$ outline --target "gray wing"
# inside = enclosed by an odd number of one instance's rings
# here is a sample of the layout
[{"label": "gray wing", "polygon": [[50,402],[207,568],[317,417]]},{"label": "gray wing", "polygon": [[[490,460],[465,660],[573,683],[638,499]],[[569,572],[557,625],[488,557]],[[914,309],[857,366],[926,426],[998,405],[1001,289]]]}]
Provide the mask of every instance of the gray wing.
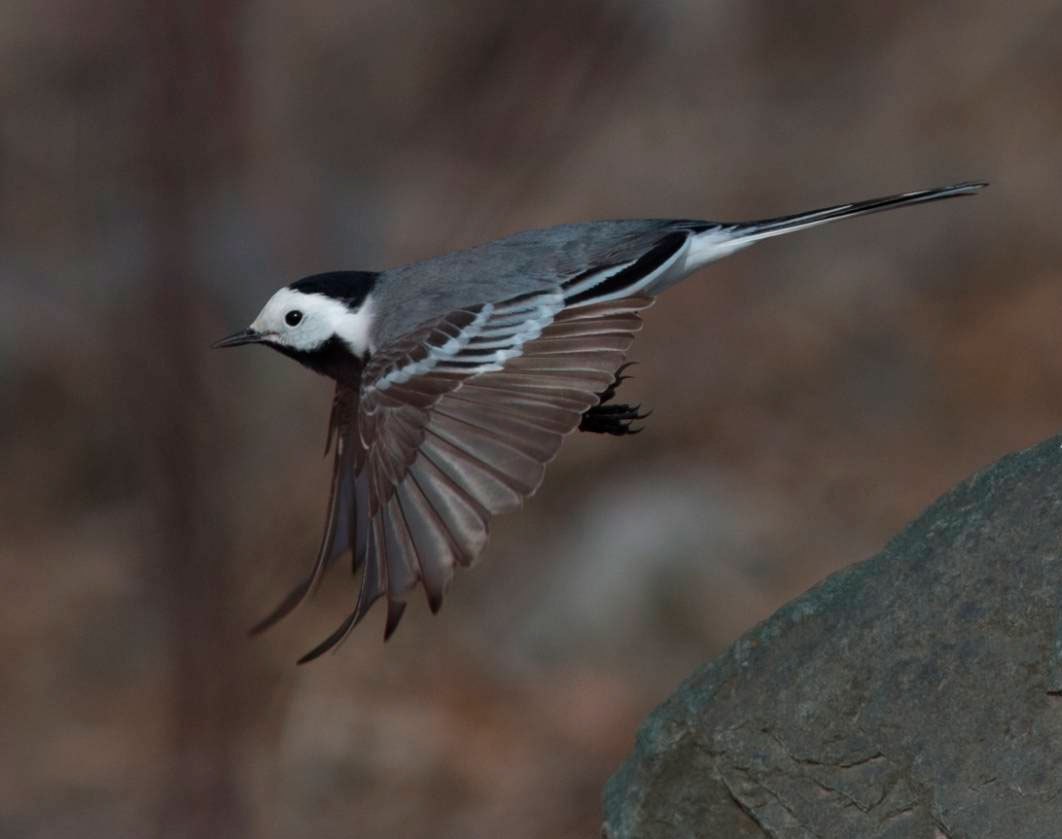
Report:
[{"label": "gray wing", "polygon": [[299,661],[307,662],[338,644],[382,596],[388,603],[385,639],[398,627],[409,591],[423,584],[431,611],[438,611],[456,566],[472,564],[484,547],[491,517],[515,509],[540,486],[546,465],[613,379],[642,323],[638,313],[653,302],[645,290],[682,261],[691,230],[671,230],[631,258],[586,269],[544,289],[455,309],[425,322],[377,350],[368,361],[357,389],[341,383],[336,390],[329,433],[336,449],[326,530],[312,571],[255,630],[271,626],[311,594],[327,568],[349,549],[361,578],[354,609],[336,631]]},{"label": "gray wing", "polygon": [[670,231],[633,259],[589,269],[547,289],[454,310],[409,332],[373,354],[364,371],[358,406],[358,430],[362,451],[357,458],[356,498],[360,507],[355,525],[354,566],[363,571],[354,608],[338,629],[299,661],[310,661],[341,642],[377,600],[387,597],[386,639],[398,628],[409,592],[423,584],[431,611],[439,609],[456,567],[471,565],[485,546],[491,517],[518,508],[542,483],[545,467],[613,378],[642,323],[638,313],[653,302],[643,291],[674,268],[685,253],[690,231]]},{"label": "gray wing", "polygon": [[358,480],[366,481],[366,525],[358,534],[354,562],[363,571],[353,611],[335,633],[301,659],[308,662],[341,641],[379,598],[387,597],[386,639],[397,628],[409,592],[422,583],[432,612],[438,610],[456,567],[471,565],[486,544],[489,522],[494,515],[514,510],[541,485],[546,464],[554,457],[564,437],[578,427],[583,413],[598,401],[598,393],[608,386],[641,324],[638,312],[652,303],[649,297],[629,297],[565,309],[559,294],[543,294],[500,305],[488,304],[455,312],[423,328],[370,360],[361,394],[359,428],[364,454]]}]

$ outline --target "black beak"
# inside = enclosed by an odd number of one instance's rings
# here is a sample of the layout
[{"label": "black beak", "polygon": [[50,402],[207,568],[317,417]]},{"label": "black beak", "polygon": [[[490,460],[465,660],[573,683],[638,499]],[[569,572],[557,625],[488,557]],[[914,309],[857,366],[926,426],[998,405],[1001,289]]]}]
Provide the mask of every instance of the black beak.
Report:
[{"label": "black beak", "polygon": [[211,348],[222,348],[231,347],[254,343],[261,343],[265,337],[253,329],[247,328],[222,339],[211,345]]}]

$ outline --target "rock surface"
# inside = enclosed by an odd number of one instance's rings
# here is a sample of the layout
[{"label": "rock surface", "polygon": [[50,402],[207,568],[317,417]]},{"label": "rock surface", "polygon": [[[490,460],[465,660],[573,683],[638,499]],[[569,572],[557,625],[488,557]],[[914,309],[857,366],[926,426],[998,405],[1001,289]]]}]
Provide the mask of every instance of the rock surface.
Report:
[{"label": "rock surface", "polygon": [[1007,457],[963,483],[934,504],[875,557],[837,573],[769,618],[692,677],[644,722],[633,754],[606,786],[604,836],[610,839],[773,837],[788,839],[997,837],[1042,839],[1062,834],[1062,437]]}]

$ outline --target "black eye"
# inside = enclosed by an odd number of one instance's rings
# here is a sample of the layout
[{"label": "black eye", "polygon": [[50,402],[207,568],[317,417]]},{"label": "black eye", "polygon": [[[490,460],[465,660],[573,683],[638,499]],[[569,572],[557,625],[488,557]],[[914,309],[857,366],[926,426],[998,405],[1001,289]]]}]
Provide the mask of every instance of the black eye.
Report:
[{"label": "black eye", "polygon": [[303,315],[301,311],[297,310],[290,310],[285,315],[285,322],[292,327],[296,326],[301,322]]}]

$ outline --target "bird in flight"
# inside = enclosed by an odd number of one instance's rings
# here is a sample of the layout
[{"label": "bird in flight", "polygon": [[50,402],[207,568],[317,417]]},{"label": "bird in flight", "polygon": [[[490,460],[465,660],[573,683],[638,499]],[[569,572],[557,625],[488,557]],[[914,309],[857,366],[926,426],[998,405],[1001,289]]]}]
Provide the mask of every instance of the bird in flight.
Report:
[{"label": "bird in flight", "polygon": [[348,551],[361,578],[353,609],[336,631],[299,660],[310,661],[341,642],[380,597],[387,598],[385,641],[397,628],[411,591],[422,584],[432,613],[438,611],[456,567],[472,565],[486,544],[490,517],[517,509],[539,486],[564,437],[577,429],[619,435],[633,433],[639,407],[611,402],[623,377],[625,355],[653,298],[703,266],[765,239],[859,215],[977,193],[985,183],[961,183],[753,222],[726,223],[691,220],[619,220],[566,225],[520,233],[470,249],[380,272],[340,271],[309,276],[276,291],[249,327],[217,342],[215,348],[263,343],[336,382],[328,438],[334,461],[325,531],[312,571],[253,631],[272,626],[312,593],[327,569]]}]

